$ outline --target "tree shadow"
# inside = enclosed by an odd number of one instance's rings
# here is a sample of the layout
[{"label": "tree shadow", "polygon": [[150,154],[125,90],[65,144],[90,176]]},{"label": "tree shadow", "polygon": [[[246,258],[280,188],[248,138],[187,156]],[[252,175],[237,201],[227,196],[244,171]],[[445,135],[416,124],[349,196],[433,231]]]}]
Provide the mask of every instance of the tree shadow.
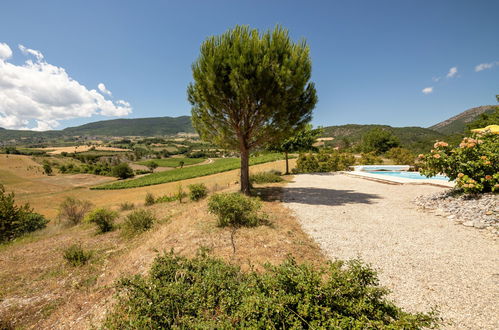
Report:
[{"label": "tree shadow", "polygon": [[312,205],[319,205],[336,206],[348,204],[372,204],[374,199],[380,199],[381,196],[374,194],[360,193],[353,190],[328,189],[320,188],[306,188],[284,187],[263,187],[254,189],[254,195],[259,197],[267,201],[278,201],[292,203],[296,203]]}]

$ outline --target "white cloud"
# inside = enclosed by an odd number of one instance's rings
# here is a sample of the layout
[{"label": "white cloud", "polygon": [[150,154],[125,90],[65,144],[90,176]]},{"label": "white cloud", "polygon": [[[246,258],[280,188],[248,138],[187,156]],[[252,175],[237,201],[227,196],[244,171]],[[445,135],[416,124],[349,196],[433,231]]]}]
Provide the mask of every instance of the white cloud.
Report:
[{"label": "white cloud", "polygon": [[499,65],[499,62],[491,62],[489,63],[482,63],[476,66],[475,67],[475,72],[479,72],[484,70],[493,68],[494,66]]},{"label": "white cloud", "polygon": [[425,94],[429,94],[433,92],[433,87],[427,87],[425,88],[421,91]]},{"label": "white cloud", "polygon": [[[8,45],[0,43],[0,127],[12,129],[21,129],[44,130],[52,129],[58,126],[60,121],[74,118],[89,117],[94,115],[113,116],[125,116],[132,112],[132,108],[128,102],[123,101],[113,102],[94,89],[89,89],[69,76],[65,69],[46,62],[41,52],[20,45],[19,49],[25,54],[34,56],[36,61],[28,60],[23,65],[16,65],[5,61],[13,55]],[[34,122],[36,126],[29,125]]]},{"label": "white cloud", "polygon": [[12,51],[10,47],[5,43],[0,43],[0,61],[6,60],[12,56]]},{"label": "white cloud", "polygon": [[447,78],[451,78],[455,76],[456,75],[458,71],[457,67],[451,67],[449,70],[448,75],[447,73]]},{"label": "white cloud", "polygon": [[99,83],[98,86],[98,88],[101,92],[110,96],[112,96],[112,94],[106,87],[103,83]]}]

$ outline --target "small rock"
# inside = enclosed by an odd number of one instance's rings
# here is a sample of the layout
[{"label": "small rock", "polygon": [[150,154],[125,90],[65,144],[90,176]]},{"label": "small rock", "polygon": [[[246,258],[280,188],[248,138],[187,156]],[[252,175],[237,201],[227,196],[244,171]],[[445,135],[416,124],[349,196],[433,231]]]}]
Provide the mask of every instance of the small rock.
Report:
[{"label": "small rock", "polygon": [[474,226],[474,222],[472,221],[465,221],[467,222],[463,222],[463,225],[468,227],[472,227]]},{"label": "small rock", "polygon": [[453,215],[451,215],[446,218],[448,219],[453,219],[457,216]]}]

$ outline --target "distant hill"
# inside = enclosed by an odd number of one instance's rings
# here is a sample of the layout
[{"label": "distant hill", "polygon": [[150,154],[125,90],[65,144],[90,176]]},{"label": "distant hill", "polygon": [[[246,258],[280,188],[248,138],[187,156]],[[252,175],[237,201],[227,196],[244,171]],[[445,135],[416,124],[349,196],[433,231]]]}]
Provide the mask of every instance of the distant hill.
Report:
[{"label": "distant hill", "polygon": [[128,119],[118,119],[94,122],[75,127],[70,127],[61,131],[65,135],[70,135],[74,136],[81,135],[112,136],[149,136],[172,135],[183,132],[190,133],[194,132],[189,115],[179,117],[159,117]]},{"label": "distant hill", "polygon": [[494,112],[497,106],[489,105],[471,108],[459,114],[441,122],[429,127],[429,129],[448,135],[455,134],[463,133],[466,129],[466,125],[474,120],[483,113],[490,113]]},{"label": "distant hill", "polygon": [[11,130],[0,128],[0,140],[25,139],[41,139],[54,138],[66,136],[151,136],[174,135],[181,132],[190,133],[194,132],[189,115],[179,117],[158,117],[130,119],[119,119],[100,121],[86,124],[79,126],[65,128],[67,129],[40,132],[25,130]]},{"label": "distant hill", "polygon": [[379,128],[387,130],[399,138],[402,146],[418,153],[428,151],[428,148],[437,140],[441,140],[445,138],[445,135],[436,131],[430,129],[419,127],[393,127],[386,125],[365,125],[349,124],[345,125],[324,127],[324,137],[331,137],[335,138],[330,145],[340,145],[344,142],[342,140],[346,138],[350,143],[354,145],[359,143],[363,135],[374,128]]}]

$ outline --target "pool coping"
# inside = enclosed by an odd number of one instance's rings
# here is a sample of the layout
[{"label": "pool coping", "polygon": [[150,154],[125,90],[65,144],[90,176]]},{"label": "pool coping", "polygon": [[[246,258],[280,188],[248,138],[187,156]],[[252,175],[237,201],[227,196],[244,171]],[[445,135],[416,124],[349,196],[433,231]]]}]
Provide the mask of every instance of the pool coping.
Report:
[{"label": "pool coping", "polygon": [[341,173],[351,176],[365,179],[382,183],[397,185],[411,184],[412,185],[430,185],[448,188],[453,188],[456,184],[453,182],[447,182],[442,180],[432,179],[413,179],[394,177],[389,177],[385,175],[365,172],[359,171],[342,171]]}]

